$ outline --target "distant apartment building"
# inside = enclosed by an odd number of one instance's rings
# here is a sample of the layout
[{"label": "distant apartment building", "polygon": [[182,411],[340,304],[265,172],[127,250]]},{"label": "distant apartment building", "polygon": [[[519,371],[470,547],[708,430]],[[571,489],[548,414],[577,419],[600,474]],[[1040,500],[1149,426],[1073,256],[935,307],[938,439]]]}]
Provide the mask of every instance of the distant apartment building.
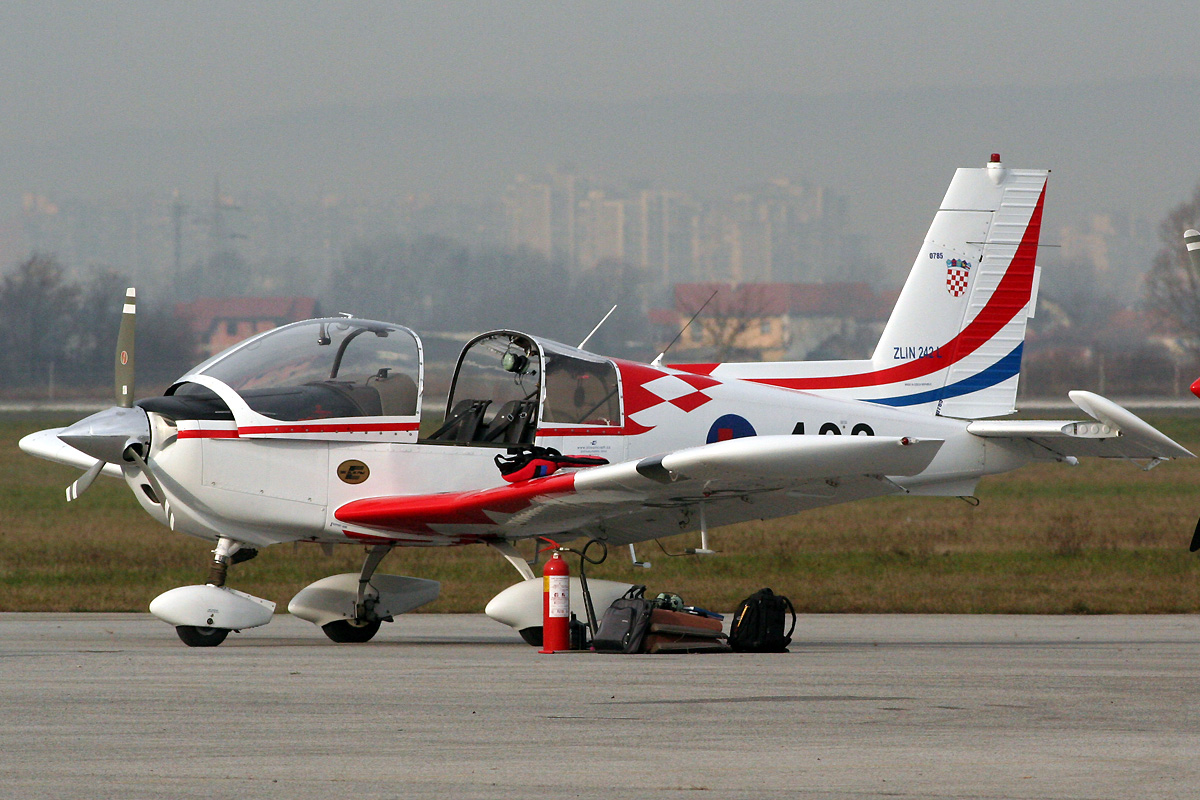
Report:
[{"label": "distant apartment building", "polygon": [[573,271],[585,271],[605,262],[618,261],[641,268],[652,283],[664,286],[680,281],[717,280],[776,282],[863,279],[867,261],[862,239],[846,234],[844,201],[826,188],[786,179],[774,180],[719,201],[700,202],[677,190],[638,186],[621,191],[599,187],[598,182],[556,171],[538,180],[522,174],[506,189],[504,201],[509,245],[525,247],[566,264]]},{"label": "distant apartment building", "polygon": [[[1119,213],[1094,213],[1083,219],[1061,227],[1058,232],[1061,248],[1059,256],[1064,265],[1070,265],[1075,269],[1059,269],[1049,276],[1051,290],[1058,288],[1055,283],[1076,287],[1082,282],[1098,294],[1109,294],[1130,305],[1136,304],[1142,296],[1144,277],[1161,245],[1157,238],[1155,226],[1146,220]],[[1085,268],[1086,273],[1080,274],[1079,267]]]},{"label": "distant apartment building", "polygon": [[523,247],[542,255],[546,258],[574,265],[577,259],[576,250],[577,239],[576,226],[578,207],[577,196],[581,181],[574,175],[555,172],[540,180],[526,175],[520,175],[506,188],[502,200],[507,235],[504,243],[512,248]]},{"label": "distant apartment building", "polygon": [[648,275],[652,281],[665,285],[693,279],[694,273],[696,223],[697,207],[683,193],[669,190],[643,189],[637,192],[634,208],[635,226],[633,231],[634,245],[630,260]]}]

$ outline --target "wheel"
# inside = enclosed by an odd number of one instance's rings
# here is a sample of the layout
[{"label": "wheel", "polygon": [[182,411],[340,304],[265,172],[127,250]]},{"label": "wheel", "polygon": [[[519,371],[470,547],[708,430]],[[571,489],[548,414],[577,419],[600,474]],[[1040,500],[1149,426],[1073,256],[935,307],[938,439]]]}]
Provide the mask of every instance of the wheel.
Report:
[{"label": "wheel", "polygon": [[540,647],[543,645],[543,626],[523,628],[519,632],[524,641],[531,646]]},{"label": "wheel", "polygon": [[376,620],[368,622],[353,620],[337,620],[323,625],[321,630],[333,641],[339,643],[364,643],[370,641],[379,630],[382,620]]},{"label": "wheel", "polygon": [[176,627],[177,636],[189,647],[214,647],[220,645],[226,638],[230,630],[223,628],[180,625]]}]

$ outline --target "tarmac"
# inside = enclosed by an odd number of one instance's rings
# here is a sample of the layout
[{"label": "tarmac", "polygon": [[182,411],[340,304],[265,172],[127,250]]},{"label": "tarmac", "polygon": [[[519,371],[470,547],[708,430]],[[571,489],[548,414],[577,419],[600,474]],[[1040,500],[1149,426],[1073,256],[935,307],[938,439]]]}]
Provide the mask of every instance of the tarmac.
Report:
[{"label": "tarmac", "polygon": [[581,798],[1139,798],[1200,797],[1200,618],[1188,616],[1107,617],[805,615],[790,653],[683,655],[540,654],[503,626],[477,615],[413,615],[401,618],[366,645],[334,645],[310,624],[281,614],[267,626],[233,635],[218,649],[185,648],[168,626],[145,614],[0,614],[0,797],[7,798]]}]

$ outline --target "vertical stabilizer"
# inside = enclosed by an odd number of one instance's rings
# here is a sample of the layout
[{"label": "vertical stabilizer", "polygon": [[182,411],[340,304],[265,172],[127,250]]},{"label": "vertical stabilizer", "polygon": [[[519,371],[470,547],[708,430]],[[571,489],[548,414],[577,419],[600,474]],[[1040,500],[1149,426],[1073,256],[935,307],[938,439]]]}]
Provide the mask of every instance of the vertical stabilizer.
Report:
[{"label": "vertical stabilizer", "polygon": [[921,405],[935,401],[937,414],[974,419],[1007,414],[1015,410],[1015,399],[1027,320],[1033,314],[1038,282],[1036,259],[1047,170],[1006,170],[995,155],[985,169],[958,169],[871,360],[878,371],[925,361],[931,369],[920,369],[904,384],[913,391],[876,399],[892,405]]}]

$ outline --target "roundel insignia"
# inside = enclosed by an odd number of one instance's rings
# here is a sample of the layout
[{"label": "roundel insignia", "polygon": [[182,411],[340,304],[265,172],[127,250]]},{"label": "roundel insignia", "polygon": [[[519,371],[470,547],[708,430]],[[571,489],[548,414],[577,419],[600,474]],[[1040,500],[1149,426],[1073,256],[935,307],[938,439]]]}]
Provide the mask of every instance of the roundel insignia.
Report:
[{"label": "roundel insignia", "polygon": [[706,442],[711,443],[733,439],[755,436],[756,431],[748,420],[736,414],[727,414],[718,418],[711,427],[708,433]]},{"label": "roundel insignia", "polygon": [[129,360],[128,351],[122,350],[120,354],[120,363],[123,365],[127,365]]},{"label": "roundel insignia", "polygon": [[345,483],[354,485],[362,483],[367,480],[370,474],[369,468],[364,462],[357,460],[348,460],[341,463],[337,469],[337,475]]}]

